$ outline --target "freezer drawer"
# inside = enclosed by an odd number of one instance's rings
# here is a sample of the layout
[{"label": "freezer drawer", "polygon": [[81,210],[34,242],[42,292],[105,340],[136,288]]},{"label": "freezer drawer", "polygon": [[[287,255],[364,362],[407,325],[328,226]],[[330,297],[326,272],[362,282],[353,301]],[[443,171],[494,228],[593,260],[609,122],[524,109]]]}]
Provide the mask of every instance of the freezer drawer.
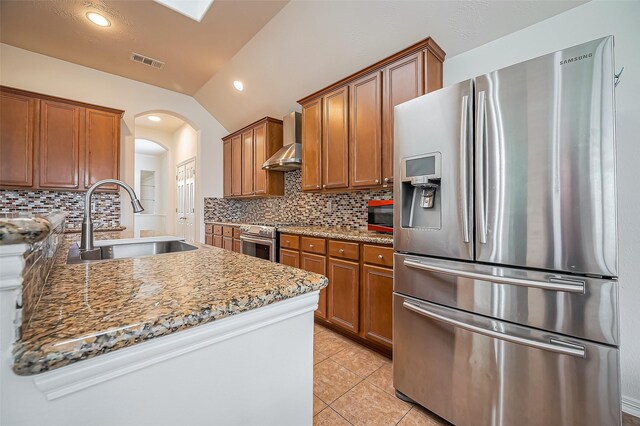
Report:
[{"label": "freezer drawer", "polygon": [[617,348],[549,333],[448,308],[400,295],[394,293],[394,345],[393,354],[394,388],[455,425],[578,425],[585,426],[617,425],[621,424],[619,377],[619,352]]},{"label": "freezer drawer", "polygon": [[406,255],[396,253],[394,260],[394,291],[409,296],[447,306],[523,325],[613,345],[619,345],[618,296],[618,281],[494,266]]}]

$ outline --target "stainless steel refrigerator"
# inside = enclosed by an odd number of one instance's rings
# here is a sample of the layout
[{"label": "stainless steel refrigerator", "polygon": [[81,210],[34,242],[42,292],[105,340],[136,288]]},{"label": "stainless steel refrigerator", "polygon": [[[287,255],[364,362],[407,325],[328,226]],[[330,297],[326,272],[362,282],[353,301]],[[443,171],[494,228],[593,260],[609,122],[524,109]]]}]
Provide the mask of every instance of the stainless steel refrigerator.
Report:
[{"label": "stainless steel refrigerator", "polygon": [[395,108],[394,247],[394,384],[399,396],[415,401],[456,425],[615,425],[621,423],[620,403],[618,286],[613,37],[606,37],[480,76],[403,103]]}]

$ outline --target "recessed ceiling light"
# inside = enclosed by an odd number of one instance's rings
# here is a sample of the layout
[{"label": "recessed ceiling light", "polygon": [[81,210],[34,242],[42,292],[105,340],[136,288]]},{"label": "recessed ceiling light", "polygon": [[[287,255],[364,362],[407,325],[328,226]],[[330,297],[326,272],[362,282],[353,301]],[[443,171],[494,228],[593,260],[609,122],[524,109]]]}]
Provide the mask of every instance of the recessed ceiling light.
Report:
[{"label": "recessed ceiling light", "polygon": [[157,116],[153,115],[149,115],[151,116],[148,116],[148,119],[152,121],[157,122],[161,121],[161,118]]},{"label": "recessed ceiling light", "polygon": [[99,26],[103,27],[107,27],[111,25],[111,23],[107,18],[100,14],[95,12],[89,12],[85,15],[90,21]]},{"label": "recessed ceiling light", "polygon": [[237,80],[233,82],[234,87],[239,91],[243,91],[244,87],[243,88],[243,83],[240,81]]}]

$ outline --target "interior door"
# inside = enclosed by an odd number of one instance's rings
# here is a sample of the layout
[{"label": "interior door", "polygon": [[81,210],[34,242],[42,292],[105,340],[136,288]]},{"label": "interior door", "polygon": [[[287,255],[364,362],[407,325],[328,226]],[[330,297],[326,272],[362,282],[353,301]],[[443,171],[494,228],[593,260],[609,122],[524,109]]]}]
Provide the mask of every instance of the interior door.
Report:
[{"label": "interior door", "polygon": [[[473,86],[471,79],[422,96],[396,106],[394,115],[395,127],[395,146],[394,209],[394,247],[398,251],[423,255],[466,260],[473,260],[473,162],[472,141],[473,129],[472,120]],[[432,167],[440,166],[440,177],[433,207],[422,206],[423,189],[419,180],[403,178],[403,169],[407,176],[419,176],[431,173],[423,170],[421,162],[415,170],[415,159],[419,162],[433,157]]]},{"label": "interior door", "polygon": [[184,238],[188,241],[195,241],[195,182],[196,176],[195,163],[195,159],[177,166],[176,179],[176,235]]},{"label": "interior door", "polygon": [[506,68],[476,78],[476,168],[476,246],[477,260],[484,262],[575,273],[617,276],[616,189],[615,181],[613,37],[607,37]]},{"label": "interior door", "polygon": [[185,185],[186,181],[185,176],[185,165],[178,165],[176,171],[176,236],[184,237],[185,233],[184,229],[185,227],[184,223],[185,205],[184,201],[185,197]]}]

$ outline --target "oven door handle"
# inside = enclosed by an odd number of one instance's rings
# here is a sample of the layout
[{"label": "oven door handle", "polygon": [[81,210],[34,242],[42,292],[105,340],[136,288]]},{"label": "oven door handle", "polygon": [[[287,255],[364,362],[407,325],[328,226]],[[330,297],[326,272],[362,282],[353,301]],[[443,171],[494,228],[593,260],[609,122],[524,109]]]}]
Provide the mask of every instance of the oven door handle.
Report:
[{"label": "oven door handle", "polygon": [[403,307],[416,313],[447,324],[459,328],[475,333],[484,335],[488,337],[534,348],[553,352],[561,354],[585,358],[586,354],[586,349],[584,346],[564,341],[554,338],[550,338],[548,343],[512,335],[482,327],[465,322],[463,318],[457,319],[434,312],[426,307],[415,304],[406,300],[403,303]]},{"label": "oven door handle", "polygon": [[259,244],[263,244],[271,246],[273,246],[273,240],[269,238],[264,238],[247,236],[241,234],[240,236],[240,240],[243,241]]}]

